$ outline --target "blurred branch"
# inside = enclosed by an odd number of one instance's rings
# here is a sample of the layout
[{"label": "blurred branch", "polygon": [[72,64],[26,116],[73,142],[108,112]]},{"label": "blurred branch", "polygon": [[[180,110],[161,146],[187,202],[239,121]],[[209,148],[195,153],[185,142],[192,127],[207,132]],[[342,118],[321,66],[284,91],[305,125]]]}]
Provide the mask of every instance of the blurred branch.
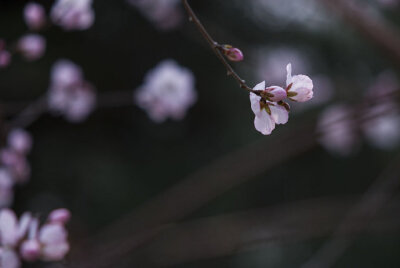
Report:
[{"label": "blurred branch", "polygon": [[[232,188],[261,174],[270,168],[313,147],[316,143],[313,137],[313,126],[303,128],[293,136],[293,132],[284,133],[278,138],[262,139],[258,142],[247,146],[214,162],[193,174],[181,182],[141,206],[131,213],[115,223],[82,245],[86,249],[83,258],[85,262],[81,267],[100,267],[112,259],[116,259],[140,246],[139,239],[144,231],[179,221],[205,204]],[[149,236],[147,242],[154,237],[156,234]],[[91,256],[87,249],[93,252]],[[80,252],[79,248],[76,252]]]},{"label": "blurred branch", "polygon": [[348,236],[348,231],[355,228],[354,224],[358,221],[358,228],[363,228],[367,226],[370,226],[372,218],[376,216],[383,206],[393,195],[400,185],[400,156],[398,156],[384,171],[372,185],[357,204],[352,209],[341,223],[333,235],[333,237],[324,244],[307,263],[301,266],[305,268],[324,267],[332,267],[338,258],[344,253],[346,249],[350,247],[354,240],[354,238]]},{"label": "blurred branch", "polygon": [[[126,267],[167,267],[189,262],[237,254],[243,251],[249,251],[269,243],[297,242],[327,235],[334,231],[340,220],[358,198],[341,198],[309,200],[265,209],[261,209],[206,218],[183,223],[165,230],[141,250],[129,254]],[[400,231],[400,216],[397,212],[400,208],[400,200],[396,200],[380,212],[377,218],[373,221],[373,225],[365,226],[363,218],[357,218],[346,230],[346,235],[356,235],[367,232]]]},{"label": "blurred branch", "polygon": [[[364,35],[367,39],[373,43],[379,48],[385,52],[389,59],[393,61],[396,65],[400,66],[400,34],[392,27],[376,17],[377,16],[372,16],[359,7],[357,9],[355,3],[360,2],[357,0],[352,1],[344,0],[320,0],[325,6],[342,16],[346,22],[352,25],[356,29]],[[362,4],[366,4],[364,0]]]}]

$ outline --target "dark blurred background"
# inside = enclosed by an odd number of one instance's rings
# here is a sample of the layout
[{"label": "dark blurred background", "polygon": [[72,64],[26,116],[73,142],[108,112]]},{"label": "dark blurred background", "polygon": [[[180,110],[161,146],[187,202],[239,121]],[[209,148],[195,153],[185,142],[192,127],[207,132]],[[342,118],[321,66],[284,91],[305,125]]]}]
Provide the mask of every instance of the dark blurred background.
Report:
[{"label": "dark blurred background", "polygon": [[[191,1],[194,9],[214,38],[221,43],[230,43],[241,48],[245,56],[244,62],[232,65],[251,86],[264,79],[270,81],[277,78],[268,77],[274,69],[283,74],[281,80],[284,85],[286,63],[293,62],[294,74],[303,72],[311,77],[317,76],[326,82],[314,88],[315,97],[325,94],[318,103],[294,106],[288,124],[279,127],[269,136],[263,136],[255,130],[247,93],[231,79],[193,25],[185,19],[175,30],[160,30],[137,9],[125,1],[94,0],[95,23],[89,30],[67,32],[58,27],[52,27],[41,33],[47,40],[46,54],[39,60],[30,63],[15,55],[9,67],[0,70],[0,100],[12,113],[3,113],[2,122],[12,119],[24,105],[44,95],[48,88],[52,63],[61,58],[69,59],[82,67],[86,79],[94,84],[99,95],[125,91],[128,99],[143,81],[145,74],[162,60],[171,58],[193,71],[196,78],[197,102],[182,121],[152,122],[143,110],[124,101],[121,105],[98,107],[85,122],[72,124],[59,117],[45,114],[26,128],[34,137],[34,146],[29,158],[33,172],[29,183],[17,188],[13,208],[19,213],[28,210],[44,215],[54,208],[65,207],[71,210],[73,216],[69,227],[72,252],[65,262],[58,264],[35,264],[34,267],[81,267],[77,264],[86,263],[84,267],[104,267],[90,260],[98,258],[97,247],[106,247],[108,267],[298,267],[307,262],[332,235],[339,223],[388,166],[392,164],[400,149],[396,146],[383,151],[364,141],[354,153],[345,157],[332,154],[316,143],[314,126],[319,114],[331,103],[348,103],[355,105],[361,101],[367,89],[383,71],[397,72],[400,62],[361,32],[338,12],[321,1]],[[392,197],[380,207],[371,222],[354,229],[350,236],[354,239],[348,249],[338,257],[334,267],[400,267],[400,246],[398,189],[392,189]],[[117,228],[115,222],[129,215],[172,187],[190,179],[200,169],[206,185],[188,184],[188,190],[181,200],[183,208],[192,194],[207,192],[203,187],[218,187],[220,193],[172,221],[175,229],[157,233],[140,246],[130,248],[123,240],[135,233],[135,223],[124,222],[126,229]],[[21,15],[26,1],[4,1],[0,2],[0,37],[8,41],[15,40],[28,31]],[[384,23],[400,33],[399,6],[389,6],[373,1],[357,1],[361,12],[370,12],[372,20]],[[178,232],[187,231],[209,218],[211,232],[196,236]],[[207,178],[228,180],[232,174],[238,183],[213,185]],[[39,1],[49,10],[53,1]],[[138,215],[150,215],[159,211],[142,211]],[[235,248],[227,249],[232,241],[236,241]],[[267,62],[270,57],[276,57],[278,62]],[[240,228],[234,228],[236,220],[241,222]],[[219,218],[232,213],[234,218]],[[269,222],[264,227],[259,221]]]}]

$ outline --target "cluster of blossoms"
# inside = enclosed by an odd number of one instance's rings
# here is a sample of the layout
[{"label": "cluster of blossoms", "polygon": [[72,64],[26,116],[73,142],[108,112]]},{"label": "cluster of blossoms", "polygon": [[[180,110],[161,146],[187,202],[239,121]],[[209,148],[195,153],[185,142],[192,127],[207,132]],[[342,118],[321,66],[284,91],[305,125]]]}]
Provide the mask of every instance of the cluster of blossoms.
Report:
[{"label": "cluster of blossoms", "polygon": [[[61,27],[66,30],[85,30],[91,27],[94,21],[94,11],[92,8],[92,0],[57,0],[52,7],[50,13],[50,18],[52,23]],[[32,30],[39,30],[46,26],[47,18],[44,7],[38,3],[30,2],[24,7],[24,19],[28,27]]]},{"label": "cluster of blossoms", "polygon": [[274,129],[276,124],[285,124],[288,120],[290,108],[288,103],[284,101],[287,98],[292,101],[299,102],[305,102],[309,100],[313,97],[313,82],[307,75],[298,75],[292,76],[292,68],[291,64],[287,64],[287,70],[286,89],[278,86],[272,86],[266,87],[264,81],[256,85],[250,93],[250,97],[251,107],[255,115],[254,125],[258,131],[265,135],[269,135]]},{"label": "cluster of blossoms", "polygon": [[342,156],[350,155],[360,147],[361,143],[360,135],[364,135],[367,141],[373,146],[379,149],[387,150],[392,148],[400,143],[400,110],[397,104],[392,97],[393,93],[398,90],[400,86],[395,76],[391,72],[386,72],[381,74],[368,90],[365,99],[367,103],[374,102],[362,108],[357,108],[344,104],[335,104],[329,107],[321,114],[318,124],[318,128],[321,133],[319,140],[322,146],[332,153]]},{"label": "cluster of blossoms", "polygon": [[65,224],[70,220],[70,212],[66,209],[58,209],[51,212],[48,217],[46,222],[41,226],[39,226],[39,219],[34,217],[29,213],[24,213],[18,221],[14,212],[8,209],[4,209],[0,211],[0,267],[5,268],[19,268],[21,265],[21,259],[25,261],[32,262],[37,260],[50,261],[58,261],[63,259],[69,250],[69,244],[67,238],[68,234],[65,228]]},{"label": "cluster of blossoms", "polygon": [[[73,30],[85,30],[91,27],[94,22],[94,11],[92,7],[92,0],[57,0],[52,7],[50,13],[50,18],[52,23],[59,26],[68,31]],[[5,40],[0,39],[0,68],[6,67],[11,63],[12,54],[16,53],[20,53],[23,57],[29,61],[33,61],[39,59],[44,55],[46,48],[46,39],[42,36],[38,34],[26,34],[20,38],[17,42],[15,51],[10,51],[13,49],[7,49]],[[23,12],[23,17],[26,24],[30,30],[37,31],[42,29],[47,25],[47,20],[46,12],[43,6],[34,2],[30,2],[25,5]]]},{"label": "cluster of blossoms", "polygon": [[93,25],[95,16],[94,11],[92,7],[92,0],[57,0],[53,6],[51,10],[50,16],[53,23],[60,26],[66,30],[85,30],[89,28]]},{"label": "cluster of blossoms", "polygon": [[52,68],[51,75],[50,87],[48,91],[48,106],[51,112],[62,115],[70,122],[80,122],[86,119],[95,107],[96,99],[96,93],[94,87],[88,82],[84,80],[83,73],[80,67],[68,60],[63,59],[56,62]]},{"label": "cluster of blossoms", "polygon": [[138,106],[146,110],[150,118],[156,122],[162,122],[169,118],[176,120],[182,119],[185,115],[188,108],[194,104],[197,98],[197,94],[195,90],[195,80],[191,71],[186,68],[179,66],[174,60],[165,60],[160,63],[155,68],[148,72],[145,78],[144,84],[140,86],[134,95],[134,100]]},{"label": "cluster of blossoms", "polygon": [[182,11],[179,5],[180,1],[178,0],[127,0],[131,5],[139,9],[142,14],[146,17],[158,28],[162,30],[170,30],[178,26],[182,20]]},{"label": "cluster of blossoms", "polygon": [[23,184],[30,178],[30,166],[26,158],[27,154],[30,152],[32,145],[32,138],[29,133],[21,129],[15,129],[10,131],[7,138],[7,146],[0,151],[0,160],[1,164],[0,171],[0,207],[7,207],[13,202],[13,188],[15,184]]}]

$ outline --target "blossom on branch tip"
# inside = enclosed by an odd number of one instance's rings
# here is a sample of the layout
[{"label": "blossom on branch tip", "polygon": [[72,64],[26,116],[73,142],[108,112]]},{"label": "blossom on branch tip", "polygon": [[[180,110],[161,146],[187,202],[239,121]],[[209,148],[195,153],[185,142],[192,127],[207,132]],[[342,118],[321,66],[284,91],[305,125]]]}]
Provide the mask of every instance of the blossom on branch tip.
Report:
[{"label": "blossom on branch tip", "polygon": [[19,39],[17,46],[18,50],[27,60],[31,61],[39,59],[44,54],[46,47],[46,40],[42,36],[35,34],[27,34]]},{"label": "blossom on branch tip", "polygon": [[288,97],[293,101],[300,102],[304,102],[310,100],[313,96],[313,83],[311,79],[307,76],[305,75],[298,75],[292,76],[292,67],[290,63],[289,63],[286,68],[287,68],[287,78],[286,83],[287,89],[286,87]]},{"label": "blossom on branch tip", "polygon": [[[276,124],[283,124],[287,123],[289,114],[287,108],[280,104],[276,102],[272,102],[265,99],[257,95],[251,91],[250,96],[251,108],[255,115],[254,123],[256,130],[260,132],[264,135],[269,135],[274,129]],[[265,80],[255,86],[252,90],[262,92],[265,88]]]},{"label": "blossom on branch tip", "polygon": [[25,5],[24,10],[24,18],[25,22],[30,29],[37,30],[41,28],[45,25],[46,22],[45,11],[42,5],[32,2],[30,2]]},{"label": "blossom on branch tip", "polygon": [[195,90],[195,79],[192,72],[188,69],[180,66],[173,60],[164,60],[153,69],[148,72],[143,83],[134,94],[134,100],[138,105],[140,107],[146,110],[150,118],[156,122],[162,122],[169,118],[176,120],[180,120],[185,116],[187,109],[193,105],[197,98],[197,94]]},{"label": "blossom on branch tip", "polygon": [[221,45],[217,48],[231,61],[236,61],[234,62],[242,61],[244,58],[242,51],[239,49],[230,45]]}]

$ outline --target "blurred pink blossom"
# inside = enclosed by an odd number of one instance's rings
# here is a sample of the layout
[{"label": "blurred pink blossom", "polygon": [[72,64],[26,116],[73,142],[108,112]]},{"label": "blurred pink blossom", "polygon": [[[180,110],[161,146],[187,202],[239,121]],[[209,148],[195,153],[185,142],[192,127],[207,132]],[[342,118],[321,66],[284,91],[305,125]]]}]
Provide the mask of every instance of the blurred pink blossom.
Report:
[{"label": "blurred pink blossom", "polygon": [[357,130],[353,121],[353,110],[347,106],[342,104],[338,104],[329,107],[323,111],[319,118],[317,129],[321,133],[319,139],[320,144],[329,151],[340,156],[347,156],[356,151],[356,150],[359,145],[359,135],[357,135]]},{"label": "blurred pink blossom", "polygon": [[[284,124],[288,122],[289,113],[286,108],[282,106],[275,102],[263,101],[261,97],[251,92],[250,95],[251,108],[255,115],[254,123],[256,130],[260,132],[264,135],[269,135],[274,129],[276,124]],[[261,91],[265,90],[265,80],[255,86],[253,90],[257,91]]]},{"label": "blurred pink blossom", "polygon": [[60,60],[54,64],[51,74],[51,82],[48,97],[48,104],[49,108],[53,113],[62,114],[69,122],[80,122],[86,119],[93,110],[96,102],[96,95],[94,87],[88,82],[83,80],[83,75],[80,67],[68,60]]},{"label": "blurred pink blossom", "polygon": [[63,259],[69,250],[69,244],[67,240],[67,232],[63,223],[46,223],[41,227],[39,227],[39,219],[32,217],[30,213],[24,213],[18,221],[14,211],[7,209],[0,210],[0,267],[9,268],[19,268],[21,264],[20,258],[27,261],[34,261],[39,259],[46,261],[57,261]]},{"label": "blurred pink blossom", "polygon": [[24,19],[27,25],[30,29],[37,30],[41,28],[45,25],[46,21],[46,18],[45,11],[42,5],[32,2],[30,2],[25,5],[24,12]]},{"label": "blurred pink blossom", "polygon": [[64,208],[60,208],[60,209],[53,210],[50,214],[48,218],[48,221],[51,223],[59,223],[64,224],[69,221],[69,220],[71,216],[70,211]]},{"label": "blurred pink blossom", "polygon": [[2,68],[6,67],[10,64],[11,60],[11,53],[5,50],[1,50],[0,48],[0,68]]},{"label": "blurred pink blossom", "polygon": [[51,19],[53,23],[60,26],[64,29],[69,31],[72,30],[85,30],[89,28],[93,25],[95,16],[94,11],[92,7],[92,0],[57,0],[52,7],[50,14]]},{"label": "blurred pink blossom", "polygon": [[0,152],[0,159],[2,163],[9,171],[13,178],[16,183],[26,183],[28,180],[30,176],[30,166],[27,160],[26,161],[26,156],[17,152],[10,148],[5,148],[7,149],[2,149]]},{"label": "blurred pink blossom", "polygon": [[10,131],[7,138],[9,147],[11,148],[15,151],[21,154],[26,154],[30,152],[33,143],[31,135],[23,129],[18,128]]},{"label": "blurred pink blossom", "polygon": [[139,9],[142,14],[148,19],[153,22],[156,27],[162,30],[170,30],[175,28],[179,25],[183,18],[182,11],[179,5],[181,1],[177,0],[127,0],[131,5]]},{"label": "blurred pink blossom", "polygon": [[150,118],[156,122],[162,122],[169,118],[180,120],[185,116],[187,109],[193,105],[197,98],[197,94],[195,90],[195,80],[192,73],[189,69],[179,66],[174,60],[164,60],[153,69],[148,72],[145,78],[143,85],[138,88],[134,95],[135,102],[142,108],[146,110]]},{"label": "blurred pink blossom", "polygon": [[27,34],[19,39],[18,44],[17,43],[18,50],[26,59],[31,61],[36,60],[43,56],[44,53],[46,48],[46,41],[42,36],[35,34]]}]

